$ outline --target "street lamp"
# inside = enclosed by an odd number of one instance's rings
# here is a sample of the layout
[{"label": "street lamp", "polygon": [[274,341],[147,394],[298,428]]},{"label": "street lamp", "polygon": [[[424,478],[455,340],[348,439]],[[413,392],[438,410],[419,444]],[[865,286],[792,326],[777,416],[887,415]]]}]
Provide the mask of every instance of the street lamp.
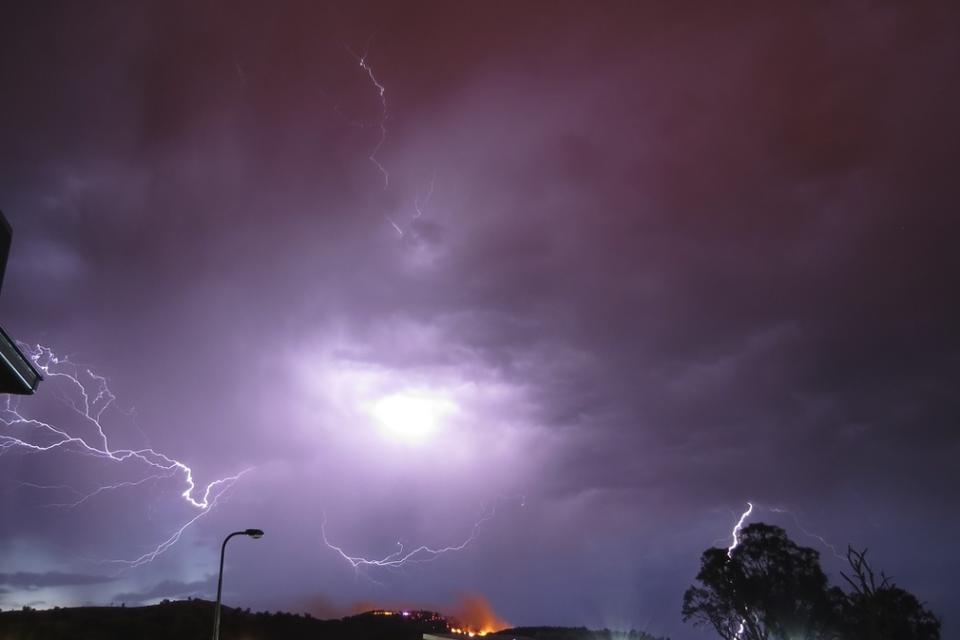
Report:
[{"label": "street lamp", "polygon": [[255,539],[261,538],[265,533],[259,529],[247,529],[242,531],[236,531],[229,534],[224,540],[221,547],[219,577],[215,610],[215,620],[214,625],[213,640],[219,640],[221,609],[221,600],[223,573],[224,559],[225,549],[228,541],[233,537],[239,535],[245,535]]}]

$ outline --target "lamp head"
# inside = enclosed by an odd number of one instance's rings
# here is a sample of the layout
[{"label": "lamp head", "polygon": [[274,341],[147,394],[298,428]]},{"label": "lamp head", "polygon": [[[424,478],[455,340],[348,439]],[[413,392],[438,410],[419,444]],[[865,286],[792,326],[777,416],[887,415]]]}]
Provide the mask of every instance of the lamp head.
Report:
[{"label": "lamp head", "polygon": [[261,529],[248,529],[243,532],[243,534],[255,539],[259,539],[259,538],[263,537],[264,533]]}]

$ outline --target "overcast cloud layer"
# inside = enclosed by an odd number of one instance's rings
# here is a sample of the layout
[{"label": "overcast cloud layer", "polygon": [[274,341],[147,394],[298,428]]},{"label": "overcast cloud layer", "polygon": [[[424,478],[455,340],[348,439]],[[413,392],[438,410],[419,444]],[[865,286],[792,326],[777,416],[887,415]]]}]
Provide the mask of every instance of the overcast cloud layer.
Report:
[{"label": "overcast cloud layer", "polygon": [[[101,561],[137,558],[198,513],[182,500],[179,476],[98,494],[77,507],[53,507],[106,483],[139,481],[146,470],[67,452],[0,454],[0,607],[153,601],[166,597],[213,596],[218,540],[234,528],[262,527],[265,538],[231,542],[225,600],[232,605],[339,615],[359,601],[449,607],[463,593],[481,593],[513,624],[561,624],[643,628],[679,639],[699,636],[679,623],[680,600],[706,547],[725,542],[747,499],[758,505],[753,519],[783,525],[797,541],[817,547],[831,576],[842,566],[812,532],[842,549],[852,542],[945,618],[945,637],[956,631],[956,515],[960,259],[956,246],[960,42],[956,12],[945,3],[916,10],[890,4],[836,3],[800,10],[622,3],[334,5],[211,2],[18,7],[7,11],[0,32],[0,204],[16,231],[0,304],[2,326],[24,343],[41,343],[106,377],[118,403],[103,418],[115,447],[152,447],[190,466],[199,485],[251,468],[168,552],[138,569]],[[355,570],[323,542],[322,531],[349,554],[384,557],[397,548],[461,543],[488,514],[466,549],[402,571]],[[76,390],[53,377],[18,408],[80,432],[90,428],[63,404]],[[432,433],[411,441],[382,425],[383,399],[414,398],[431,409]],[[376,82],[385,88],[387,119],[383,120]]]}]

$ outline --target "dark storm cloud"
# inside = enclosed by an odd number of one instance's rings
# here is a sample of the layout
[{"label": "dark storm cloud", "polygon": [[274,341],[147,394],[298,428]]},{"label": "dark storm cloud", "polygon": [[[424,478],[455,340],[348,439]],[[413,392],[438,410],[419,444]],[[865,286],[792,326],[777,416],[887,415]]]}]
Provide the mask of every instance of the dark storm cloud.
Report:
[{"label": "dark storm cloud", "polygon": [[[957,194],[943,171],[911,176],[912,168],[944,160],[956,139],[939,131],[944,99],[956,104],[956,94],[922,84],[906,98],[901,93],[916,69],[946,53],[944,37],[911,52],[912,34],[899,34],[895,17],[881,15],[854,51],[830,12],[813,19],[766,21],[767,34],[734,45],[729,37],[676,45],[690,62],[671,69],[674,84],[662,86],[663,68],[611,69],[600,81],[581,78],[574,67],[564,79],[583,92],[572,98],[551,82],[500,98],[496,130],[522,130],[504,169],[495,145],[487,156],[468,133],[459,140],[472,151],[470,169],[486,178],[471,196],[476,203],[491,195],[510,209],[474,213],[486,223],[468,224],[469,242],[457,247],[426,305],[455,304],[476,349],[539,390],[545,420],[559,428],[585,422],[589,447],[573,447],[558,461],[559,481],[577,491],[605,484],[667,484],[692,470],[689,491],[703,495],[704,483],[719,495],[749,493],[772,479],[752,474],[725,482],[730,467],[746,466],[759,450],[772,457],[789,456],[800,469],[815,470],[823,491],[834,490],[841,476],[856,478],[884,456],[889,462],[939,473],[940,442],[956,406],[948,397],[957,345],[951,329],[959,315],[951,291],[958,265],[949,245],[947,209],[922,194]],[[455,122],[482,122],[497,80],[459,104]],[[628,131],[605,127],[597,116],[617,101],[640,108]],[[913,133],[935,140],[919,155],[913,142],[888,131],[900,120],[929,124]],[[889,66],[876,65],[847,83],[848,74],[892,50],[908,50]],[[928,433],[905,460],[894,441],[917,430]],[[526,100],[554,106],[542,121],[528,122]],[[776,483],[778,492],[817,491],[802,474],[802,488]],[[903,211],[905,193],[920,199],[909,213]],[[858,422],[871,423],[871,433],[856,433]],[[471,313],[483,327],[473,332]]]},{"label": "dark storm cloud", "polygon": [[[475,552],[390,583],[402,600],[440,601],[464,581],[488,594],[513,622],[636,623],[634,609],[674,611],[702,548],[729,530],[730,514],[743,500],[794,505],[836,536],[905,555],[898,542],[918,535],[939,549],[958,525],[949,508],[955,473],[960,304],[955,235],[958,88],[946,80],[960,52],[950,9],[838,4],[813,8],[667,8],[629,4],[508,7],[426,5],[330,10],[250,5],[240,7],[149,5],[50,19],[26,7],[6,24],[0,78],[4,88],[0,201],[16,229],[2,321],[20,337],[61,345],[109,376],[119,396],[137,407],[137,432],[122,412],[110,416],[113,431],[188,459],[205,481],[252,465],[258,468],[184,542],[116,599],[131,601],[209,593],[205,573],[221,529],[234,518],[267,519],[283,544],[264,539],[237,567],[267,563],[234,581],[246,602],[262,603],[261,576],[277,578],[271,609],[312,598],[321,590],[359,600],[369,595],[317,545],[317,523],[324,509],[359,549],[382,549],[400,536],[445,538],[475,512],[432,509],[504,493],[528,495],[528,507],[490,525]],[[328,393],[324,357],[346,370],[447,389],[478,389],[476,436],[489,460],[438,483],[432,472],[447,456],[417,460],[417,476],[390,457],[366,459],[353,437],[362,427],[339,419]],[[154,483],[151,494],[116,492],[69,512],[34,509],[39,493],[11,492],[11,507],[24,517],[0,527],[5,540],[52,538],[57,528],[73,522],[77,544],[97,545],[102,518],[118,517],[125,535],[100,557],[136,557],[184,517],[171,503],[183,487]],[[93,465],[3,457],[5,485],[117,481]],[[369,59],[390,100],[389,136],[378,157],[392,173],[389,191],[368,156],[376,141],[377,97],[343,44],[359,51],[370,35]],[[914,554],[897,566],[944,607],[955,599],[928,561]],[[436,187],[422,218],[412,211],[435,174]],[[69,564],[70,553],[51,544],[42,551]],[[656,629],[681,637],[674,615]],[[499,579],[506,573],[530,576],[508,587]],[[399,241],[386,216],[408,231]]]},{"label": "dark storm cloud", "polygon": [[66,573],[55,571],[49,571],[40,573],[28,572],[0,573],[0,584],[19,589],[34,590],[47,587],[74,586],[101,584],[115,581],[116,577],[97,575]]}]

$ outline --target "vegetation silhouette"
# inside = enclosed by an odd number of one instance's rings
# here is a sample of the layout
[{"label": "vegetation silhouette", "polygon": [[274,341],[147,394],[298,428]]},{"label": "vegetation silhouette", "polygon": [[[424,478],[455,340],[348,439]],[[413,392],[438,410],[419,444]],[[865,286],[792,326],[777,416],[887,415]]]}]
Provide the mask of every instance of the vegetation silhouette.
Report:
[{"label": "vegetation silhouette", "polygon": [[[93,607],[61,608],[39,611],[26,607],[22,610],[0,612],[0,640],[169,640],[209,640],[211,619],[214,603],[202,600],[187,600],[140,607]],[[449,632],[453,620],[429,611],[412,612],[409,617],[398,615],[379,615],[373,611],[338,619],[320,620],[308,615],[262,612],[223,607],[222,637],[226,639],[265,640],[275,639],[292,640],[422,640],[424,633],[440,634]],[[541,640],[661,640],[642,632],[615,632],[605,629],[596,631],[581,627],[528,627],[499,632],[513,636]]]},{"label": "vegetation silhouette", "polygon": [[940,621],[910,593],[898,587],[883,573],[879,582],[866,560],[866,551],[848,550],[849,574],[841,573],[850,591],[829,585],[819,563],[819,554],[816,550],[800,546],[789,539],[782,528],[757,522],[740,531],[738,544],[731,549],[710,548],[703,552],[697,580],[701,586],[691,586],[684,594],[682,609],[683,620],[698,626],[709,625],[726,640],[940,640]]},{"label": "vegetation silhouette", "polygon": [[[91,607],[63,608],[39,611],[29,609],[0,612],[0,638],[14,640],[169,640],[209,640],[214,602],[195,599],[184,601],[165,601],[156,605],[137,607]],[[409,620],[400,616],[383,616],[361,614],[340,619],[321,620],[305,615],[277,612],[259,612],[223,607],[221,637],[227,639],[267,640],[274,638],[291,640],[421,640],[424,633],[446,632],[448,626],[441,620]]]},{"label": "vegetation silhouette", "polygon": [[848,594],[835,587],[833,593],[838,606],[839,630],[843,640],[939,640],[941,623],[934,614],[925,608],[914,595],[896,586],[888,576],[881,572],[879,584],[866,559],[867,550],[859,551],[848,547],[847,559],[852,571],[841,574],[851,589]]}]

